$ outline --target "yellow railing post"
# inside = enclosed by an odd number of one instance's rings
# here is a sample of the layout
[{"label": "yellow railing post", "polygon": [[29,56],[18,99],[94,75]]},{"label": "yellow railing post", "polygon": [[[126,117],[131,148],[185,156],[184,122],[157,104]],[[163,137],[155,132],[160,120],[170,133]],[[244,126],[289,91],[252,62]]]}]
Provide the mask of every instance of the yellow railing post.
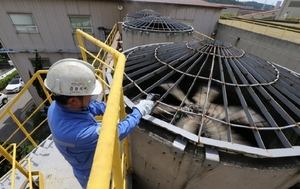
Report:
[{"label": "yellow railing post", "polygon": [[280,37],[281,40],[286,31],[286,28],[285,28],[281,36]]},{"label": "yellow railing post", "polygon": [[[120,153],[120,149],[119,146],[120,142],[118,137],[115,137],[115,144],[119,144],[118,145],[114,145],[114,152],[112,168],[114,174],[113,175],[113,180],[116,188],[119,189],[123,188],[122,184],[123,180],[123,177],[121,163],[122,165],[121,161],[120,157],[121,157]],[[118,132],[116,129],[116,136],[118,136]]]},{"label": "yellow railing post", "polygon": [[[115,24],[111,32],[108,36],[106,40],[105,39],[105,44],[109,46],[111,46],[113,42],[113,39],[117,32],[117,24]],[[104,60],[102,59],[105,58],[107,54],[107,52],[103,52],[105,51],[101,48],[97,55],[95,56],[98,58],[100,58],[101,53],[104,53],[103,57],[100,59]],[[80,39],[82,41],[79,43],[82,47],[83,46],[82,39]],[[95,60],[92,63],[92,65],[94,65],[97,59],[93,59]],[[83,53],[83,51],[80,52]],[[99,67],[98,67],[99,69],[101,68]]]},{"label": "yellow railing post", "polygon": [[[13,121],[17,126],[17,129],[9,136],[7,138],[0,147],[0,155],[5,158],[1,160],[1,164],[6,158],[12,165],[12,169],[4,175],[1,179],[6,177],[10,174],[12,178],[11,181],[11,187],[15,189],[15,180],[14,176],[15,174],[15,170],[18,169],[30,182],[30,189],[33,186],[42,189],[44,188],[43,182],[43,178],[41,172],[37,171],[39,179],[39,183],[42,183],[42,185],[37,186],[32,177],[34,173],[29,170],[27,170],[21,166],[21,163],[25,161],[18,162],[16,158],[17,157],[16,152],[16,148],[24,144],[29,145],[24,142],[28,141],[35,147],[39,146],[33,138],[32,139],[32,135],[46,120],[46,118],[37,126],[30,132],[24,126],[29,120],[33,115],[35,113],[44,105],[47,100],[51,103],[52,101],[49,94],[45,88],[43,84],[43,80],[40,74],[46,74],[48,70],[38,70],[26,84],[22,90],[12,99],[8,105],[6,105],[4,110],[0,116],[0,119],[3,119],[5,115],[8,115]],[[12,110],[14,105],[20,100],[22,96],[29,87],[33,85],[33,82],[37,79],[41,86],[47,97],[47,99],[42,102],[33,112],[30,112],[30,115],[27,115],[28,112],[26,112],[26,119],[21,124],[20,117],[16,116]],[[2,147],[7,144],[17,132],[23,131],[25,136],[23,140],[20,138],[19,144],[14,143],[9,145],[6,149]],[[12,146],[13,148],[12,156],[8,149]],[[30,169],[30,159],[28,163]]]},{"label": "yellow railing post", "polygon": [[267,25],[265,30],[264,33],[265,35],[268,29],[269,25]]},{"label": "yellow railing post", "polygon": [[251,31],[252,31],[255,24],[253,22],[250,30]]},{"label": "yellow railing post", "polygon": [[[29,175],[25,169],[16,161],[15,160],[15,154],[16,148],[16,144],[12,144],[13,146],[13,151],[14,157],[9,154],[5,148],[4,149],[2,145],[0,145],[0,152],[6,159],[7,160],[12,164],[12,167],[16,167],[24,176],[28,178],[29,176]],[[14,170],[11,171],[14,173]]]},{"label": "yellow railing post", "polygon": [[[101,48],[101,51],[105,51],[112,55],[114,63],[114,68],[113,80],[110,89],[109,96],[107,100],[107,104],[105,112],[103,116],[101,130],[95,153],[93,164],[87,188],[91,189],[106,188],[110,188],[111,174],[113,183],[118,189],[122,188],[123,178],[126,177],[122,173],[121,164],[122,166],[120,151],[120,143],[118,137],[118,132],[117,127],[119,120],[125,118],[125,110],[123,98],[122,86],[123,76],[125,65],[125,56],[121,53],[111,47],[100,41],[85,33],[78,29],[76,32],[83,59],[87,59],[86,54],[93,55],[84,49],[82,37],[83,38],[91,42],[97,46]],[[106,66],[107,68],[112,69],[107,64]],[[99,59],[98,57],[94,56],[92,57]]]}]

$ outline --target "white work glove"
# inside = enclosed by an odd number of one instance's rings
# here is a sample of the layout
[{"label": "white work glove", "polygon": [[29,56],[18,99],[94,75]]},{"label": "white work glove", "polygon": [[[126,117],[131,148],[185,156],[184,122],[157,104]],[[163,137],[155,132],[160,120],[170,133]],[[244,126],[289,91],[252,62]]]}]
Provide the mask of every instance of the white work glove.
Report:
[{"label": "white work glove", "polygon": [[154,102],[151,100],[141,100],[138,104],[133,107],[137,108],[142,115],[143,116],[150,114],[154,105]]}]

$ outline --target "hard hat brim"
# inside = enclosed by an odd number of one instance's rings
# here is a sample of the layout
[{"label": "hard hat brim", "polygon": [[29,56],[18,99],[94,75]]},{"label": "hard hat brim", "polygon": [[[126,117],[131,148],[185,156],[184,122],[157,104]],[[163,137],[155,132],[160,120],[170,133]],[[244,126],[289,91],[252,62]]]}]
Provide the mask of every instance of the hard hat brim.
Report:
[{"label": "hard hat brim", "polygon": [[97,95],[101,93],[102,92],[102,88],[101,83],[97,80],[96,79],[96,84],[94,89],[91,94],[92,95]]}]

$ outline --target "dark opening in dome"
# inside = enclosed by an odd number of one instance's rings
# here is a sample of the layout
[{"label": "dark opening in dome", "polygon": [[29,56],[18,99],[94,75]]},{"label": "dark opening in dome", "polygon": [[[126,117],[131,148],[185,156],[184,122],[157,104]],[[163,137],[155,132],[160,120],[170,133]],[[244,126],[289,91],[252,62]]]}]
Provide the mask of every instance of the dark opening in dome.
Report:
[{"label": "dark opening in dome", "polygon": [[[124,94],[133,102],[143,98],[150,93],[157,93],[161,95],[153,112],[152,116],[197,135],[200,143],[257,154],[266,152],[272,156],[285,156],[276,149],[289,149],[289,154],[299,154],[300,92],[300,80],[299,76],[284,68],[243,51],[225,42],[207,40],[202,42],[196,41],[186,43],[158,44],[138,47],[125,52],[127,59],[125,68],[124,87]],[[231,144],[240,144],[251,148],[236,146]],[[257,151],[252,149],[261,149]],[[216,141],[226,142],[221,143]]]}]

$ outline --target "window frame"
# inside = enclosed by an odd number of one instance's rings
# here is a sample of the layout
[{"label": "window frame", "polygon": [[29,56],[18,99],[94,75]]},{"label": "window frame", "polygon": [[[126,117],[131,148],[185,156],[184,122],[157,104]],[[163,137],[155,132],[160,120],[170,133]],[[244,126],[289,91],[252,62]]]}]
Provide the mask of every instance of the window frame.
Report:
[{"label": "window frame", "polygon": [[[90,15],[68,15],[69,20],[72,32],[72,33],[76,33],[76,29],[81,29],[83,31],[87,33],[92,34],[94,33],[93,28],[92,20]],[[74,26],[72,21],[71,18],[89,18],[90,26]],[[82,21],[80,24],[82,25]]]},{"label": "window frame", "polygon": [[299,8],[300,6],[300,2],[298,1],[293,0],[295,1],[290,1],[289,5],[287,6],[290,7],[295,8]]},{"label": "window frame", "polygon": [[[8,13],[9,16],[12,23],[14,27],[16,32],[19,33],[39,33],[39,32],[34,19],[33,14],[29,13]],[[28,23],[16,23],[16,20],[13,19],[16,19],[11,17],[14,15],[25,16],[29,16],[32,22],[32,24]],[[24,28],[25,29],[20,29],[20,28]],[[33,28],[34,29],[29,29],[29,28]]]}]

